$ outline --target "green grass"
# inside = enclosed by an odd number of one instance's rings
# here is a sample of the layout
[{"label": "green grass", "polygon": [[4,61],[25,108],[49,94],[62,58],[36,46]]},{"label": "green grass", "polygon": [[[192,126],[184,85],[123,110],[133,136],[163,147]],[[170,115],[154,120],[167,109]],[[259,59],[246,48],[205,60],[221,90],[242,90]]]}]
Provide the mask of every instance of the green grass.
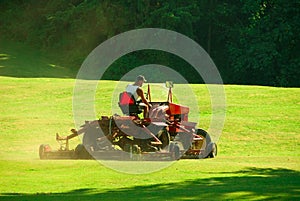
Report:
[{"label": "green grass", "polygon": [[[300,111],[300,88],[279,88],[256,86],[243,86],[229,85],[225,86],[227,108],[225,126],[218,142],[219,154],[215,159],[197,160],[182,160],[175,162],[167,168],[148,174],[135,175],[121,173],[106,167],[96,161],[74,160],[51,160],[41,161],[38,157],[38,146],[43,143],[48,143],[56,148],[55,133],[68,134],[70,129],[74,127],[72,108],[72,97],[75,80],[70,78],[63,78],[65,72],[61,69],[57,76],[41,70],[34,74],[35,68],[42,69],[41,63],[50,63],[46,57],[40,57],[39,53],[17,45],[1,46],[0,54],[4,59],[0,60],[0,92],[1,96],[0,113],[0,200],[151,200],[300,200],[300,159],[299,155]],[[95,97],[96,102],[95,106],[98,117],[111,114],[111,94],[116,93],[115,88],[119,83],[111,81],[101,81]],[[209,96],[205,85],[190,85],[197,97],[197,102],[201,112],[200,116],[199,127],[208,129],[211,116],[211,106]],[[153,88],[153,99],[161,98],[166,99],[159,86]],[[185,86],[175,84],[174,93],[180,93]],[[80,139],[74,139],[71,144],[73,147],[80,143]],[[32,76],[27,76],[26,71],[32,72]]]},{"label": "green grass", "polygon": [[0,75],[4,76],[15,77],[23,77],[27,78],[44,77],[67,78],[74,77],[75,73],[69,68],[67,68],[49,58],[56,57],[52,54],[51,56],[45,52],[36,51],[33,49],[21,43],[18,43],[0,39]]}]

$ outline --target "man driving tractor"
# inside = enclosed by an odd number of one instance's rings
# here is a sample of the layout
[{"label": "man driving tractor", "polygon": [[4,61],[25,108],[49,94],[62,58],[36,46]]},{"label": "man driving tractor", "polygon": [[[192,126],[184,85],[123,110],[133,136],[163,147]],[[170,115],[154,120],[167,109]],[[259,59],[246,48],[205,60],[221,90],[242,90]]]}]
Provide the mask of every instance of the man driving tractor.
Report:
[{"label": "man driving tractor", "polygon": [[126,89],[126,93],[127,92],[133,95],[134,99],[137,100],[139,98],[141,98],[141,101],[145,104],[143,108],[143,112],[144,118],[148,118],[149,116],[149,111],[152,106],[146,99],[144,95],[143,89],[141,88],[146,80],[144,76],[140,75],[138,77],[137,75],[135,82],[132,84],[127,85]]}]

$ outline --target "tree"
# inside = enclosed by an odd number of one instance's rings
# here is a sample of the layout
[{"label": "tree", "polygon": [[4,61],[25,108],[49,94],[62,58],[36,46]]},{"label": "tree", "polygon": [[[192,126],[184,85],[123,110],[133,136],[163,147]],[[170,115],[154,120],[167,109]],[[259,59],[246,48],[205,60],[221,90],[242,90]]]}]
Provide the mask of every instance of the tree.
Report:
[{"label": "tree", "polygon": [[[179,32],[198,42],[210,55],[217,66],[225,83],[270,85],[275,86],[300,86],[299,76],[300,56],[299,48],[300,10],[300,2],[295,0],[290,1],[278,0],[193,0],[189,1],[179,0],[117,0],[113,1],[105,0],[64,0],[60,1],[54,0],[37,1],[31,0],[14,0],[8,1],[0,0],[0,36],[27,43],[51,54],[64,66],[77,70],[89,52],[101,43],[111,37],[123,32],[138,28],[163,28]],[[152,62],[172,67],[188,78],[190,82],[200,82],[192,68],[181,59],[173,55],[157,51],[144,51],[129,55],[115,63],[106,75],[110,78],[117,79],[134,67]],[[122,68],[117,65],[127,66]]]},{"label": "tree", "polygon": [[299,67],[299,33],[299,2],[276,0],[252,1],[248,0],[241,8],[241,12],[249,17],[247,22],[240,25],[236,25],[233,29],[238,33],[238,40],[230,40],[228,46],[230,58],[230,62],[233,68],[233,74],[239,75],[238,79],[234,82],[249,84],[258,84],[278,86],[299,86],[298,76],[300,75],[297,66]]}]

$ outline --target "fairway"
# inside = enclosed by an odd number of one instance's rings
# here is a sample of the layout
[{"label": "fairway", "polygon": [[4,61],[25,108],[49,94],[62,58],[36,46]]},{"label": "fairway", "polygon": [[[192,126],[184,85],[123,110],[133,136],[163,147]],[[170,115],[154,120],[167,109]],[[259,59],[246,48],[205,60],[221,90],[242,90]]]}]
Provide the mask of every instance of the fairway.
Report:
[{"label": "fairway", "polygon": [[[8,48],[1,51],[0,70],[0,97],[0,200],[123,200],[300,200],[300,194],[300,95],[300,88],[281,88],[257,86],[225,85],[226,101],[226,118],[222,134],[218,141],[218,155],[215,159],[195,160],[178,160],[166,168],[149,174],[125,174],[108,168],[96,161],[90,160],[39,160],[38,153],[39,144],[47,143],[56,149],[55,133],[69,134],[70,129],[74,127],[74,122],[72,108],[72,98],[75,81],[71,74],[58,67],[53,69],[50,65],[55,66],[50,60],[34,53],[23,52],[15,54]],[[111,115],[112,95],[118,82],[106,80],[100,81],[95,98],[95,106],[96,116]],[[191,84],[190,86],[197,98],[200,114],[199,127],[208,129],[211,117],[211,107],[210,98],[205,85]],[[41,74],[41,66],[48,66],[47,77]],[[72,140],[70,146],[74,147],[80,142],[80,138]],[[161,92],[153,90],[153,97],[160,97]],[[180,93],[182,86],[178,84],[176,93]],[[25,73],[28,68],[32,76]],[[17,57],[26,53],[27,57]]]}]

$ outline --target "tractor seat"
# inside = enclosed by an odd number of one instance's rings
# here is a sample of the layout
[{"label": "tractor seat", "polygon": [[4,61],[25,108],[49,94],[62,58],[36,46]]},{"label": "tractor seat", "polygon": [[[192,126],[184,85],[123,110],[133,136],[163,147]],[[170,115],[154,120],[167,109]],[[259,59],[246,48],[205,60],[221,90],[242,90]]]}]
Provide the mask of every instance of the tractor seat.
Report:
[{"label": "tractor seat", "polygon": [[121,109],[124,115],[135,116],[136,116],[142,112],[143,111],[141,106],[140,106],[139,102],[137,102],[132,94],[128,92],[124,91],[125,92],[120,93],[119,98],[119,106]]}]

